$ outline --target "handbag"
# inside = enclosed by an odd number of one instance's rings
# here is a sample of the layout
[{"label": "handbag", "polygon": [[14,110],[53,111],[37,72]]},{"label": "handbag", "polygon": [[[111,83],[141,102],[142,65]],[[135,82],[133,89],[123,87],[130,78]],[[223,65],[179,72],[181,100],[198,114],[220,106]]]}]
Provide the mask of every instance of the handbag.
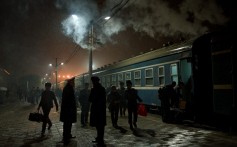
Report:
[{"label": "handbag", "polygon": [[138,104],[138,108],[137,111],[138,115],[145,116],[147,116],[147,112],[146,108],[144,104]]},{"label": "handbag", "polygon": [[29,114],[28,120],[38,122],[42,122],[43,120],[43,115],[39,110],[38,112],[34,112]]}]

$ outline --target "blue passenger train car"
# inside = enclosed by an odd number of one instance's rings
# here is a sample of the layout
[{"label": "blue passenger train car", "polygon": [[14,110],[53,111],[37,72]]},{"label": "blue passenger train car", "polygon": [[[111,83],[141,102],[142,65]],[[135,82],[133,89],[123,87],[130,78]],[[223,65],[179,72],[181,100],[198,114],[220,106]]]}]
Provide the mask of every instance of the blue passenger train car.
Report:
[{"label": "blue passenger train car", "polygon": [[[93,75],[97,76],[101,79],[101,83],[106,89],[113,85],[119,86],[119,82],[122,81],[131,80],[134,88],[138,90],[139,95],[148,108],[160,108],[161,104],[158,93],[158,89],[175,81],[178,83],[181,81],[185,84],[186,90],[184,99],[190,112],[191,112],[196,121],[203,122],[208,122],[219,121],[220,118],[225,118],[232,121],[231,117],[236,114],[236,80],[234,75],[236,75],[236,45],[232,33],[220,32],[211,32],[190,40],[153,50],[119,62],[93,70]],[[83,87],[83,82],[89,82],[88,73],[76,76],[76,87]]]}]

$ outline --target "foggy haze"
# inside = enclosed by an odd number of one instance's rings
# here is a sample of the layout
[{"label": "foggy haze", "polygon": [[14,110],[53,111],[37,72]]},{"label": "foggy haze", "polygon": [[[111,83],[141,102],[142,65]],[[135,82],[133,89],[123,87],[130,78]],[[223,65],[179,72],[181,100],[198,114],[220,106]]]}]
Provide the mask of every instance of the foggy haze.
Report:
[{"label": "foggy haze", "polygon": [[[181,37],[188,38],[203,34],[203,33],[224,27],[229,24],[232,18],[232,1],[223,2],[219,0],[200,0],[196,1],[190,0],[179,0],[175,2],[172,0],[78,0],[53,0],[55,1],[39,0],[35,1],[29,0],[3,0],[1,6],[1,15],[0,40],[1,44],[0,49],[0,67],[8,70],[13,75],[19,76],[29,74],[36,74],[43,77],[47,73],[51,73],[55,70],[48,67],[49,62],[55,64],[55,58],[59,58],[59,62],[69,61],[64,67],[60,67],[59,74],[68,74],[75,75],[88,72],[88,41],[89,31],[92,21],[94,22],[95,36],[101,44],[97,44],[93,53],[94,64],[97,68],[105,64],[107,64],[139,54],[142,51],[146,51],[152,48],[158,48],[171,39],[176,39]],[[109,15],[113,17],[107,21],[102,20],[103,17]],[[112,56],[112,53],[117,56]],[[75,46],[77,49],[75,53]]]}]

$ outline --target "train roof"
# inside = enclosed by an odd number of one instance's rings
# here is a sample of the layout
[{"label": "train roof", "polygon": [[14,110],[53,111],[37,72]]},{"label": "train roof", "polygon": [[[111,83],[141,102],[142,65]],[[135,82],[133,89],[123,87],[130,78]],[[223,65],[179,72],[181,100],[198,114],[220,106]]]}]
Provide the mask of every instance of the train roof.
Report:
[{"label": "train roof", "polygon": [[133,64],[150,60],[161,57],[166,56],[173,54],[182,52],[190,50],[192,48],[192,44],[194,40],[195,39],[190,39],[192,40],[185,41],[181,43],[178,43],[168,46],[153,50],[149,51],[144,53],[127,59],[117,62],[113,64],[106,65],[102,67],[95,70],[93,70],[93,73],[99,72],[104,70],[108,70],[116,68],[118,68]]}]

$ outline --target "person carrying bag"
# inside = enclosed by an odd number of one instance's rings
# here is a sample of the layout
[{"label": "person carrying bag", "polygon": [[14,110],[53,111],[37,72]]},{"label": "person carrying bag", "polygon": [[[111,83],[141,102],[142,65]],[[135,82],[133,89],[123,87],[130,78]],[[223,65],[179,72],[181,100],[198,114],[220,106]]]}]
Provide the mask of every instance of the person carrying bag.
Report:
[{"label": "person carrying bag", "polygon": [[29,116],[28,120],[38,122],[39,123],[43,121],[43,115],[41,111],[37,111],[37,112],[30,113]]},{"label": "person carrying bag", "polygon": [[49,118],[49,114],[52,107],[53,109],[53,100],[56,107],[56,111],[58,111],[58,103],[55,95],[54,92],[51,91],[51,83],[45,83],[45,89],[42,93],[41,95],[41,99],[39,105],[37,109],[39,111],[41,107],[43,111],[43,122],[42,127],[41,136],[45,136],[44,135],[46,128],[47,123],[48,125],[48,129],[49,131],[52,126],[52,123],[50,119]]}]

